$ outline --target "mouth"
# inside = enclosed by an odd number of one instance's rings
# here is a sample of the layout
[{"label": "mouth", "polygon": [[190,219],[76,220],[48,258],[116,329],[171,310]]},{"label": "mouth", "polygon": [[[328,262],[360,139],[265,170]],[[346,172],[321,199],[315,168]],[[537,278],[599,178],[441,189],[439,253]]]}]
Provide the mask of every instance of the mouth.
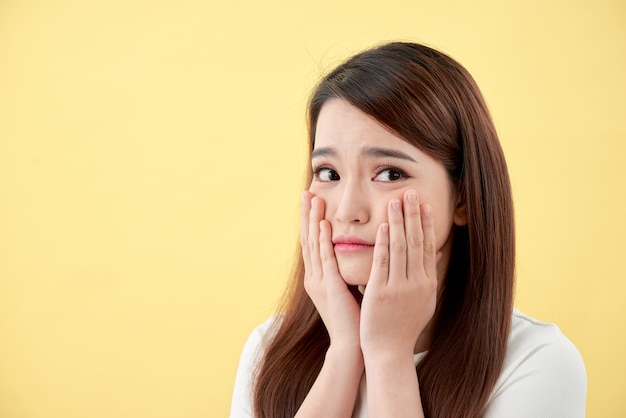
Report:
[{"label": "mouth", "polygon": [[332,240],[334,247],[335,253],[355,253],[372,250],[375,245],[357,237],[349,237],[339,236]]}]

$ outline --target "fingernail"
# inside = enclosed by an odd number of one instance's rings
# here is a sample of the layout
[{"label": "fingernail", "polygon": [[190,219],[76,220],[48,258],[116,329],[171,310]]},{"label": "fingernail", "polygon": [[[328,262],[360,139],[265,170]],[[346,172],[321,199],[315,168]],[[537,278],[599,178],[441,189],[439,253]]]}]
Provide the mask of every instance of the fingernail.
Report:
[{"label": "fingernail", "polygon": [[415,203],[417,200],[417,196],[415,192],[414,191],[410,191],[407,195],[407,198],[408,202]]},{"label": "fingernail", "polygon": [[399,211],[400,209],[400,201],[396,199],[395,199],[391,201],[391,206],[393,210]]},{"label": "fingernail", "polygon": [[422,210],[423,216],[430,216],[431,214],[431,209],[430,205],[423,205]]},{"label": "fingernail", "polygon": [[388,234],[389,225],[387,223],[383,223],[382,225],[381,223],[381,231],[386,234],[387,232]]}]

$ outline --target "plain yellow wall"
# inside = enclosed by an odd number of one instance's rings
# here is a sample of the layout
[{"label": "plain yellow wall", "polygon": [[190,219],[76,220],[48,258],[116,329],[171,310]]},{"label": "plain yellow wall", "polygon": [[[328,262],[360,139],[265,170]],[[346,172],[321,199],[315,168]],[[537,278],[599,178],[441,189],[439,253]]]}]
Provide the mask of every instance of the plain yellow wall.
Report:
[{"label": "plain yellow wall", "polygon": [[239,352],[250,330],[270,315],[283,288],[297,239],[297,213],[304,161],[304,108],[311,86],[323,72],[353,52],[381,41],[398,39],[420,41],[446,51],[465,65],[476,78],[492,110],[510,166],[515,196],[519,243],[517,306],[531,315],[557,323],[582,352],[589,378],[588,417],[626,417],[626,403],[621,391],[626,368],[624,242],[626,208],[624,162],[626,151],[626,3],[621,0],[549,1],[315,1],[157,1],[3,0],[0,4],[0,416],[4,418],[227,417]]}]

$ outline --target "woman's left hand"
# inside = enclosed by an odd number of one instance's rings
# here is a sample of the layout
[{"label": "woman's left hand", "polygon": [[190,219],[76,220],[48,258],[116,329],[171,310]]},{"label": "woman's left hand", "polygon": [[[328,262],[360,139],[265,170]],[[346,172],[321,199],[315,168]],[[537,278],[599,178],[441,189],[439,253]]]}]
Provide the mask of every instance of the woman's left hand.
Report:
[{"label": "woman's left hand", "polygon": [[388,224],[382,224],[378,229],[373,256],[373,262],[368,283],[364,293],[361,309],[360,338],[362,350],[366,361],[370,357],[385,358],[412,357],[417,339],[431,320],[435,312],[437,292],[437,250],[432,210],[428,204],[420,205],[419,198],[415,191],[410,190],[405,193],[402,202],[396,198],[388,204]]}]

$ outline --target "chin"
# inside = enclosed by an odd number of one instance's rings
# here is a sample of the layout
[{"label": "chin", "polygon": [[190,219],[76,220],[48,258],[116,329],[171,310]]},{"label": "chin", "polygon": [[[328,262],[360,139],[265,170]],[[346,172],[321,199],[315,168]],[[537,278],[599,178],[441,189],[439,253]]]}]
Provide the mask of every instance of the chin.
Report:
[{"label": "chin", "polygon": [[369,279],[371,268],[371,257],[366,262],[358,262],[358,260],[341,260],[341,257],[337,257],[339,272],[344,281],[349,285],[356,286],[365,286]]}]

